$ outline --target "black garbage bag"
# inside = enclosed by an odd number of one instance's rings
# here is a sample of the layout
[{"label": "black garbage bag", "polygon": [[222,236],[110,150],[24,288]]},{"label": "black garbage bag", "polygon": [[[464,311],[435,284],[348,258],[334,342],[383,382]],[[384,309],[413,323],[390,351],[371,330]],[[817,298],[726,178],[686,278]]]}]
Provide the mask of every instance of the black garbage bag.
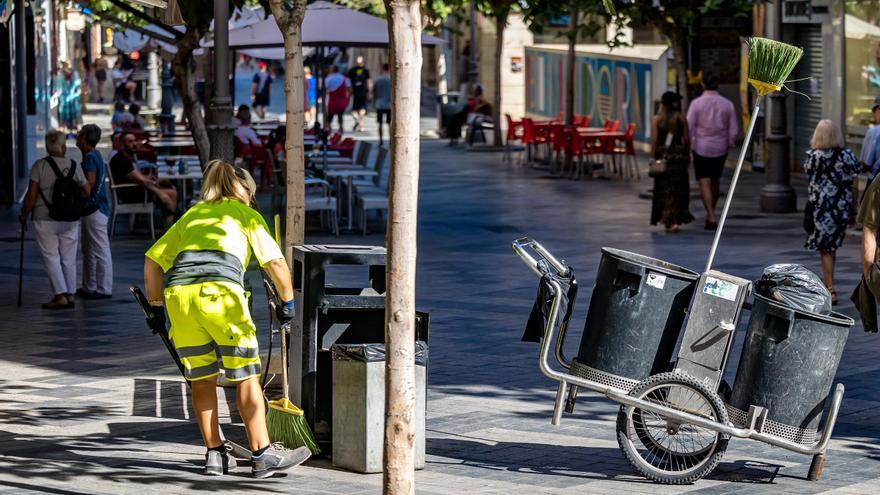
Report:
[{"label": "black garbage bag", "polygon": [[755,283],[755,289],[757,293],[776,301],[780,302],[794,309],[828,316],[832,312],[831,295],[819,276],[799,264],[775,264],[766,268],[760,280]]}]

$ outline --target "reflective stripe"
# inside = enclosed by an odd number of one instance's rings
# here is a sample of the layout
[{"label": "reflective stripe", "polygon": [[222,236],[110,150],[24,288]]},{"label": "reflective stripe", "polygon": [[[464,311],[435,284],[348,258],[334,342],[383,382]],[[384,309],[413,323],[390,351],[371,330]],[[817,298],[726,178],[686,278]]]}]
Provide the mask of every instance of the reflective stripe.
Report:
[{"label": "reflective stripe", "polygon": [[190,346],[177,348],[177,353],[180,358],[193,357],[200,356],[211,353],[215,353],[215,345],[211,343],[201,345],[197,346]]},{"label": "reflective stripe", "polygon": [[190,380],[195,380],[208,377],[215,374],[219,373],[219,365],[216,361],[211,364],[199,367],[188,369],[186,369],[186,378]]},{"label": "reflective stripe", "polygon": [[221,357],[236,358],[258,358],[258,348],[254,347],[236,346],[228,346],[220,345],[219,347]]},{"label": "reflective stripe", "polygon": [[247,365],[236,369],[225,369],[226,378],[231,381],[238,381],[261,373],[261,367],[259,363]]},{"label": "reflective stripe", "polygon": [[227,281],[242,286],[244,285],[244,271],[240,260],[234,255],[222,251],[210,250],[192,250],[179,252],[173,265],[167,274],[167,287],[189,285],[212,281]]}]

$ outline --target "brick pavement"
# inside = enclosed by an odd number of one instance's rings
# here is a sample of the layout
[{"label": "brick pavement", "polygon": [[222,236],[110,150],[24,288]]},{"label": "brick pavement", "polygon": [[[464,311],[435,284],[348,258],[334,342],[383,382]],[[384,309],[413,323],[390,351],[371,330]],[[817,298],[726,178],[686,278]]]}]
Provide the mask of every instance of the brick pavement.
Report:
[{"label": "brick pavement", "polygon": [[[754,442],[734,440],[718,469],[708,478],[688,487],[669,487],[653,484],[634,475],[618,450],[614,432],[615,404],[594,395],[582,393],[574,414],[566,415],[558,428],[550,425],[554,386],[537,369],[537,346],[518,341],[532,301],[537,280],[510,250],[512,239],[530,234],[578,270],[581,287],[591,287],[601,246],[615,246],[701,270],[712,236],[694,223],[673,236],[647,224],[650,204],[637,196],[650,182],[557,180],[531,167],[501,163],[499,155],[449,149],[443,142],[424,140],[421,171],[418,288],[418,309],[430,311],[432,329],[428,401],[428,467],[417,474],[418,494],[493,493],[518,494],[617,493],[875,493],[880,491],[880,427],[877,422],[880,388],[876,384],[878,337],[853,328],[837,378],[848,388],[822,481],[805,482],[809,458]],[[327,460],[316,460],[284,477],[258,482],[239,475],[209,480],[197,474],[202,455],[198,433],[189,415],[185,389],[157,339],[150,335],[125,288],[141,279],[141,255],[150,242],[139,235],[124,235],[113,242],[116,274],[115,298],[59,312],[45,312],[37,305],[50,297],[33,236],[26,241],[26,306],[15,309],[18,240],[10,211],[1,219],[6,236],[0,238],[0,300],[7,301],[0,330],[6,344],[0,348],[0,493],[183,493],[224,489],[325,494],[379,493],[381,475],[358,475],[334,469]],[[718,269],[754,279],[764,266],[777,262],[801,262],[818,271],[818,257],[804,250],[799,215],[759,215],[756,201],[764,176],[745,173],[717,260]],[[851,236],[839,254],[838,286],[842,295],[850,292],[858,277],[858,237]],[[241,435],[232,394],[220,388],[222,418],[230,436]],[[570,356],[579,342],[590,291],[582,290],[567,347]],[[310,231],[307,242],[382,243],[382,234],[333,238]],[[839,310],[854,317],[854,308],[845,300]],[[728,374],[731,379],[739,356],[735,351]],[[258,311],[258,326],[265,329],[265,315]],[[735,350],[744,337],[741,325]],[[691,208],[701,218],[696,199]]]}]

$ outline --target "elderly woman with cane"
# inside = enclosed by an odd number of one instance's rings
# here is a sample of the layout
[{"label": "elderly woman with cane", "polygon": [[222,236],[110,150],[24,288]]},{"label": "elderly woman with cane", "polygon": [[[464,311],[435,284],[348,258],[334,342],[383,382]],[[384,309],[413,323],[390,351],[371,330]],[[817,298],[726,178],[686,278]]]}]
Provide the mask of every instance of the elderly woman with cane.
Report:
[{"label": "elderly woman with cane", "polygon": [[[283,301],[281,319],[288,319],[293,311],[293,293],[290,271],[281,251],[260,214],[249,206],[257,188],[247,171],[215,159],[206,168],[201,201],[185,213],[146,254],[144,273],[148,302],[153,306],[165,306],[171,323],[170,335],[192,387],[192,400],[206,449],[205,475],[222,475],[236,466],[235,460],[228,456],[219,431],[216,389],[220,366],[225,370],[226,379],[236,383],[238,410],[244,422],[252,454],[252,474],[259,479],[299,465],[312,454],[306,446],[290,451],[270,443],[263,395],[259,383],[261,369],[256,332],[248,307],[243,280],[252,253],[262,268],[270,275]],[[163,298],[163,273],[167,277]],[[155,308],[154,314],[164,314],[161,308]]]}]

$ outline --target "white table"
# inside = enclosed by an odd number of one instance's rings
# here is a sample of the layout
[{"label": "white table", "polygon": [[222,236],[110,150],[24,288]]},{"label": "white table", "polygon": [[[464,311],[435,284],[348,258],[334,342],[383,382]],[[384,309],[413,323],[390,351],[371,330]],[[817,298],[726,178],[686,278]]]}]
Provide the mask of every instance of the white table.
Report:
[{"label": "white table", "polygon": [[196,145],[192,138],[161,138],[163,139],[148,140],[147,143],[158,150],[163,150],[166,154],[173,149],[180,149]]},{"label": "white table", "polygon": [[353,179],[356,177],[362,178],[367,177],[374,177],[378,175],[377,171],[364,168],[353,168],[347,169],[324,170],[324,174],[326,178],[335,180],[337,192],[337,209],[341,211],[341,196],[340,191],[342,180],[346,179],[347,183],[348,217],[347,221],[349,230],[353,230]]},{"label": "white table", "polygon": [[187,210],[186,193],[186,180],[203,180],[203,171],[198,167],[189,167],[187,173],[180,174],[175,165],[173,168],[173,172],[169,172],[168,167],[163,166],[159,166],[157,175],[159,180],[169,180],[177,182],[180,193],[180,199],[182,206],[182,211]]}]

